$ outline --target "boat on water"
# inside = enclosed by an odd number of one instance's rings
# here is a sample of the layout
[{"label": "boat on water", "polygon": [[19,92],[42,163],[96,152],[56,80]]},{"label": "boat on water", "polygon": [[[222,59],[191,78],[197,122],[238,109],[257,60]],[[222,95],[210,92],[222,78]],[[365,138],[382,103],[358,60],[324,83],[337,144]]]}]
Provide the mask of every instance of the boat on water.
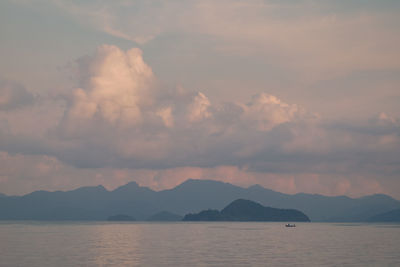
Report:
[{"label": "boat on water", "polygon": [[294,224],[289,224],[289,223],[284,226],[286,227],[296,227],[296,225]]}]

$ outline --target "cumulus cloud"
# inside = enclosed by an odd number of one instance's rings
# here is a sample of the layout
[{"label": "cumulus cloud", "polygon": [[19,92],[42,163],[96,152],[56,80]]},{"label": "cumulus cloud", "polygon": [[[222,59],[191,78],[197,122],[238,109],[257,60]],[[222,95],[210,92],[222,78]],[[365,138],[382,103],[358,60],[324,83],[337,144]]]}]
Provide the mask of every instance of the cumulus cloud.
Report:
[{"label": "cumulus cloud", "polygon": [[[387,157],[396,155],[396,149],[399,145],[398,128],[387,128],[384,133],[381,120],[388,121],[389,117],[381,114],[378,123],[361,125],[327,122],[296,104],[289,104],[275,96],[265,93],[255,95],[246,103],[212,103],[205,94],[178,88],[168,91],[160,83],[154,85],[155,78],[151,69],[143,61],[140,50],[123,51],[113,46],[103,46],[86,63],[82,69],[87,78],[81,89],[75,89],[71,102],[65,113],[65,118],[61,123],[60,139],[65,142],[65,129],[68,138],[73,136],[68,153],[64,151],[56,152],[59,158],[77,166],[88,167],[113,166],[115,167],[160,169],[190,166],[208,168],[224,165],[247,166],[251,171],[279,173],[329,172],[342,173],[351,172],[368,162],[370,170],[383,169],[377,165],[372,155],[380,151],[386,153]],[[131,106],[135,107],[132,117],[124,115],[125,109],[131,111]],[[108,105],[111,105],[114,112],[109,112]],[[131,104],[126,107],[126,99]],[[114,73],[122,73],[121,77]],[[398,171],[391,168],[392,173]],[[373,132],[379,129],[379,133]]]},{"label": "cumulus cloud", "polygon": [[174,119],[172,113],[172,109],[171,107],[167,107],[165,108],[161,108],[156,114],[161,117],[163,121],[165,126],[170,128],[174,126]]},{"label": "cumulus cloud", "polygon": [[259,130],[267,131],[280,124],[292,121],[297,118],[301,118],[301,117],[306,115],[306,111],[297,105],[295,104],[291,105],[284,102],[279,99],[275,96],[264,93],[262,93],[254,96],[249,104],[245,105],[245,115],[246,119],[251,121],[255,121]]},{"label": "cumulus cloud", "polygon": [[23,86],[17,83],[9,81],[0,80],[0,111],[8,111],[18,109],[23,107],[28,106],[33,104],[35,99],[34,95],[30,92]]},{"label": "cumulus cloud", "polygon": [[[6,131],[0,127],[0,149],[6,152],[1,155],[6,162],[32,162],[31,168],[35,170],[35,177],[50,177],[58,172],[54,167],[62,169],[59,180],[70,174],[77,177],[90,176],[90,181],[107,184],[105,176],[97,176],[96,170],[103,175],[110,174],[109,186],[120,185],[134,177],[140,177],[141,184],[160,189],[172,186],[188,178],[217,179],[244,185],[256,183],[284,192],[323,192],[329,194],[359,194],[363,192],[384,191],[382,183],[377,181],[377,174],[393,177],[399,174],[400,145],[398,120],[382,112],[376,119],[359,124],[327,121],[297,104],[288,103],[276,96],[266,93],[260,93],[242,101],[214,103],[202,92],[186,90],[180,87],[172,89],[158,81],[151,68],[144,62],[141,49],[135,48],[125,51],[115,46],[103,45],[92,55],[78,60],[80,74],[79,87],[73,89],[61,116],[55,116],[51,121],[56,121],[46,134],[31,135],[31,128],[25,127],[25,132]],[[15,176],[7,173],[0,178],[7,182]],[[42,113],[25,117],[37,120]],[[20,175],[27,178],[27,172]],[[22,154],[28,158],[21,160]],[[17,157],[10,154],[19,153]],[[14,174],[19,173],[15,167]]]},{"label": "cumulus cloud", "polygon": [[[398,12],[398,5],[395,1],[385,0],[382,4],[341,1],[261,1],[226,0],[216,1],[205,0],[197,1],[127,1],[123,0],[107,1],[59,1],[37,0],[33,1],[17,0],[27,4],[30,9],[50,5],[66,19],[72,21],[86,33],[88,29],[97,32],[102,31],[117,38],[107,37],[112,42],[125,46],[130,43],[135,46],[139,44],[148,53],[147,57],[162,78],[173,82],[178,81],[192,88],[199,88],[212,101],[216,97],[238,101],[245,98],[247,92],[254,94],[264,90],[272,94],[313,109],[320,113],[334,117],[365,116],[387,107],[398,116],[397,106],[399,75],[398,49],[400,45]],[[77,41],[76,47],[84,48]],[[362,104],[353,105],[355,101]]]},{"label": "cumulus cloud", "polygon": [[[270,148],[276,146],[275,142],[280,138],[273,130],[280,125],[307,120],[312,117],[310,113],[297,105],[288,104],[274,96],[263,93],[253,96],[249,103],[221,103],[213,104],[204,93],[179,88],[168,90],[156,79],[151,69],[143,60],[141,51],[136,48],[124,51],[115,46],[104,45],[99,48],[95,54],[79,61],[82,78],[81,87],[74,89],[63,119],[60,123],[56,134],[62,140],[71,139],[71,147],[78,146],[78,158],[73,151],[64,158],[74,164],[93,161],[87,159],[93,158],[98,166],[106,165],[142,168],[162,168],[182,166],[214,166],[235,163],[244,164],[258,153],[263,153]],[[106,155],[99,158],[99,154]],[[252,138],[251,143],[247,138]]]},{"label": "cumulus cloud", "polygon": [[141,107],[149,103],[149,89],[154,78],[151,68],[144,62],[140,50],[136,48],[131,49],[125,52],[114,46],[104,45],[99,48],[95,56],[87,59],[89,61],[86,69],[87,79],[83,83],[85,87],[81,88],[75,89],[71,106],[66,115],[66,122],[69,127],[79,127],[93,120],[101,120],[108,124],[115,126],[130,126],[140,123],[142,119]]},{"label": "cumulus cloud", "polygon": [[[399,145],[398,127],[394,124],[395,120],[382,112],[377,121],[364,125],[330,123],[322,119],[298,105],[287,103],[275,96],[265,93],[254,95],[249,101],[213,103],[204,93],[188,90],[181,88],[169,89],[157,80],[151,68],[144,62],[141,50],[135,48],[124,51],[115,46],[103,45],[93,55],[85,57],[78,61],[81,78],[79,82],[80,87],[73,90],[63,117],[55,128],[33,146],[42,153],[44,151],[70,164],[81,167],[102,167],[163,169],[189,166],[207,168],[219,166],[246,166],[253,171],[281,173],[314,171],[347,172],[366,162],[375,166],[374,159],[370,156],[379,151],[394,156]],[[42,143],[46,148],[36,148]]]},{"label": "cumulus cloud", "polygon": [[194,98],[192,103],[190,104],[188,114],[188,120],[193,122],[201,120],[207,118],[211,116],[211,114],[208,109],[211,105],[210,101],[208,99],[203,93],[199,92],[198,92],[196,96]]}]

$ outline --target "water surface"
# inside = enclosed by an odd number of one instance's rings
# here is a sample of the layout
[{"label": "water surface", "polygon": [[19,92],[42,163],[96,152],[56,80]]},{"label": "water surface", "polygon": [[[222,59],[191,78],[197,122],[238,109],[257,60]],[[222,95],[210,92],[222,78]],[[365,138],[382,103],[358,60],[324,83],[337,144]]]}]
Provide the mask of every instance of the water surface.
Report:
[{"label": "water surface", "polygon": [[378,266],[400,266],[400,225],[380,224],[339,224],[317,223],[296,223],[297,228],[286,228],[283,223],[212,222],[198,223],[145,223],[71,222],[0,222],[0,266],[205,266]]}]

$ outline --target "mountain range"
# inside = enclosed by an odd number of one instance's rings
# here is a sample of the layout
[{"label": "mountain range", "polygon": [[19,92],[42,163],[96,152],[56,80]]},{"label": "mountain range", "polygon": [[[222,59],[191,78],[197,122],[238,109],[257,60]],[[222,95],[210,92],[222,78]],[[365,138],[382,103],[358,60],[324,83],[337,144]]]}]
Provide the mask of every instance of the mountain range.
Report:
[{"label": "mountain range", "polygon": [[369,220],[371,222],[400,222],[400,209],[396,209],[388,212],[381,213],[371,217]]},{"label": "mountain range", "polygon": [[352,222],[367,221],[373,216],[400,208],[400,201],[386,195],[381,194],[371,195],[359,198],[352,198],[345,196],[327,196],[301,193],[292,195],[281,193],[255,185],[245,188],[222,182],[210,180],[196,180],[190,179],[169,190],[156,191],[140,186],[135,182],[131,182],[112,191],[106,190],[103,186],[83,187],[70,191],[36,191],[23,196],[4,196],[0,198],[0,220],[105,220],[110,216],[117,214],[125,214],[139,220],[144,220],[162,211],[180,215],[184,215],[188,213],[196,213],[206,209],[216,209],[220,210],[236,199],[246,199],[255,201],[265,206],[284,209],[296,209],[306,214],[311,221],[330,222]]}]

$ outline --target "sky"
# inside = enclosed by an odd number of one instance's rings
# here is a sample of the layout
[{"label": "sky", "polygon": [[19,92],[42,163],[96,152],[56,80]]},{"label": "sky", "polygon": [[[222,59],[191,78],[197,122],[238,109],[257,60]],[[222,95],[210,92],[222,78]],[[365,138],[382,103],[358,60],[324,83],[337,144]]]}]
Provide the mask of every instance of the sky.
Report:
[{"label": "sky", "polygon": [[256,184],[281,192],[293,194],[299,192],[357,197],[383,192],[400,200],[400,1],[392,0],[373,1],[361,0],[334,1],[318,0],[250,0],[192,1],[120,0],[116,1],[2,0],[0,8],[0,192],[10,195],[21,195],[37,190],[68,190],[83,186],[103,185],[110,190],[131,181],[159,190],[171,188],[190,178],[218,180],[245,187]]}]

